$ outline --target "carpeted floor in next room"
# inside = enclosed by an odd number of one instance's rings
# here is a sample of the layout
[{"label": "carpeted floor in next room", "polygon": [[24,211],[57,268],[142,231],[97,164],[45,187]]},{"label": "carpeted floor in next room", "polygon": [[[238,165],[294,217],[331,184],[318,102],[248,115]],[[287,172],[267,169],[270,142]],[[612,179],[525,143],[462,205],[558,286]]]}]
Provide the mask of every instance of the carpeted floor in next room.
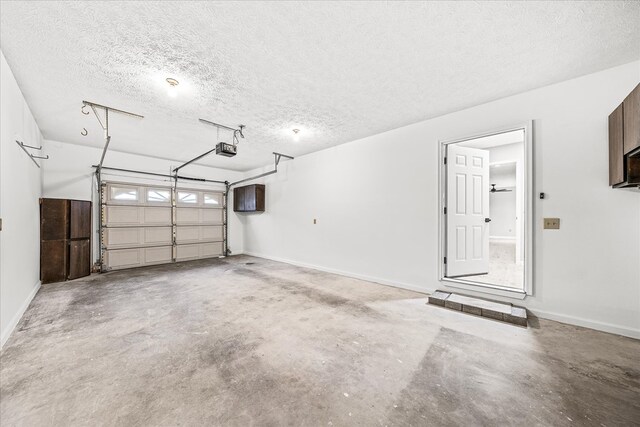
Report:
[{"label": "carpeted floor in next room", "polygon": [[631,425],[640,421],[640,341],[543,320],[526,329],[427,305],[425,295],[252,257],[240,256],[109,273],[65,283],[43,286],[0,355],[0,419],[3,427],[18,425],[369,425]]}]

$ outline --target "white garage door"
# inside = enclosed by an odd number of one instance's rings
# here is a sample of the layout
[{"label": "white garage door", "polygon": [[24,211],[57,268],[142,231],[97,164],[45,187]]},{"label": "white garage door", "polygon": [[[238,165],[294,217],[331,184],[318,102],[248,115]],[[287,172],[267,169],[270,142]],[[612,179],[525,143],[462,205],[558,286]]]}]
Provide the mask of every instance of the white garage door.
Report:
[{"label": "white garage door", "polygon": [[102,230],[103,270],[110,270],[220,256],[224,251],[224,192],[195,189],[189,189],[111,182],[103,183],[101,210]]}]

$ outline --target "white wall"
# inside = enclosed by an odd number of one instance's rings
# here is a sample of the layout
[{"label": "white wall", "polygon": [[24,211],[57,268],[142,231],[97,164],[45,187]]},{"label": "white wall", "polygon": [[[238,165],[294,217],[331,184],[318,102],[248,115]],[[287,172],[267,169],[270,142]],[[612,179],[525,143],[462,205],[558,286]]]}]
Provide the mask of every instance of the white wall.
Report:
[{"label": "white wall", "polygon": [[40,286],[39,277],[39,199],[41,192],[41,169],[35,166],[26,153],[14,141],[19,140],[28,145],[40,146],[42,142],[41,133],[20,90],[3,54],[0,52],[0,180],[0,216],[2,220],[2,231],[0,231],[0,347],[5,343]]},{"label": "white wall", "polygon": [[[456,139],[534,120],[534,294],[523,303],[540,316],[632,336],[640,337],[640,193],[634,190],[615,190],[608,187],[608,115],[640,81],[640,61],[418,123],[284,162],[279,173],[263,180],[267,185],[267,210],[264,214],[241,217],[245,230],[244,252],[428,292],[444,286],[438,280],[438,141]],[[542,230],[543,216],[561,217],[561,230]],[[539,201],[537,193],[543,191],[548,197]]]},{"label": "white wall", "polygon": [[[512,238],[514,243],[516,236],[516,191],[515,187],[510,187],[511,192],[500,192],[490,193],[490,216],[491,220],[490,225],[490,238]],[[503,185],[497,188],[505,188]]]},{"label": "white wall", "polygon": [[[525,260],[525,241],[524,237],[526,233],[524,217],[525,217],[525,172],[525,151],[524,142],[504,145],[490,148],[490,164],[509,162],[516,162],[516,171],[514,175],[515,188],[513,188],[515,195],[514,206],[513,210],[516,217],[515,221],[516,259],[523,263]],[[491,199],[492,219],[494,215],[493,210],[494,206],[500,209],[501,205],[499,202],[506,202],[508,197],[500,198],[501,194],[492,194]],[[491,236],[501,236],[500,231],[494,227],[492,222],[490,229]],[[503,183],[497,187],[506,187],[507,184]],[[503,203],[502,206],[507,206],[507,204]],[[491,183],[496,183],[494,179]]]},{"label": "white wall", "polygon": [[[63,198],[83,200],[91,200],[93,204],[93,260],[98,259],[97,218],[98,202],[94,170],[91,166],[99,163],[103,149],[45,140],[45,149],[50,156],[43,168],[43,198]],[[169,174],[173,167],[179,166],[179,162],[141,156],[108,150],[105,158],[104,166],[165,174]],[[241,179],[244,175],[239,172],[196,165],[190,165],[181,170],[181,175],[223,181],[227,180],[231,181]],[[146,183],[164,185],[171,185],[170,180],[161,177],[151,178],[144,175],[109,171],[103,170],[102,180]],[[229,248],[235,254],[242,253],[243,237],[241,223],[235,215],[229,215]],[[179,181],[179,186],[186,188],[204,188],[224,190],[224,185],[212,183],[205,184],[189,181]],[[234,202],[230,196],[230,203]]]}]

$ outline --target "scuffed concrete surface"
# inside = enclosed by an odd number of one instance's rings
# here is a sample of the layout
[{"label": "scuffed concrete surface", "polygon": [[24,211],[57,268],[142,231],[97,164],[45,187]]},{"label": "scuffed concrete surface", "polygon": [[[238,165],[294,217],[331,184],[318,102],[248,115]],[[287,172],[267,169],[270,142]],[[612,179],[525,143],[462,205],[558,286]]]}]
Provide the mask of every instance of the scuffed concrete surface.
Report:
[{"label": "scuffed concrete surface", "polygon": [[525,329],[428,305],[424,295],[258,258],[240,256],[219,260],[208,260],[116,272],[42,287],[0,355],[0,421],[2,425],[319,425],[606,425],[631,425],[640,423],[640,341],[542,320],[539,327]]}]

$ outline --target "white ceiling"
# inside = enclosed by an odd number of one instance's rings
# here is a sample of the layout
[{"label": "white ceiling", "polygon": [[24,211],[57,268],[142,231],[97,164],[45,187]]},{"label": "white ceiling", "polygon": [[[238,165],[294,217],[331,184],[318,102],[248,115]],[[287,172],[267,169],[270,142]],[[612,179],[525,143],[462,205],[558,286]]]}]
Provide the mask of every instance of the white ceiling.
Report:
[{"label": "white ceiling", "polygon": [[[545,85],[640,59],[640,2],[237,2],[81,2],[1,2],[0,45],[46,138],[77,144],[102,146],[101,132],[94,117],[80,114],[81,101],[85,99],[145,115],[144,120],[111,116],[112,149],[178,160],[189,159],[211,148],[216,139],[215,128],[197,122],[200,117],[229,125],[246,124],[246,136],[235,159],[211,155],[200,163],[242,171],[272,162],[271,151],[300,155]],[[165,77],[174,77],[180,81],[178,99],[166,96]],[[300,142],[291,141],[292,128],[302,129]],[[79,135],[84,126],[89,130],[89,137]]]}]

